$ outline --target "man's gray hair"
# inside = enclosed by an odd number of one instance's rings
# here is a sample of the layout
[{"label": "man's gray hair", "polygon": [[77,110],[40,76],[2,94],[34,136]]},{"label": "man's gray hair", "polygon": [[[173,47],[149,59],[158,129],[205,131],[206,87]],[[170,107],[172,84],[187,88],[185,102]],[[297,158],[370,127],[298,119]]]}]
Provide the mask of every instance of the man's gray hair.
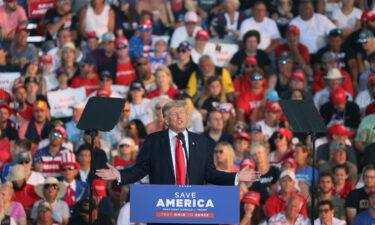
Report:
[{"label": "man's gray hair", "polygon": [[184,107],[185,109],[186,105],[186,102],[183,100],[176,100],[169,102],[163,106],[162,110],[163,116],[165,119],[167,115],[169,110],[172,108],[179,107]]},{"label": "man's gray hair", "polygon": [[303,198],[302,200],[299,196],[295,195],[293,195],[289,196],[286,200],[286,206],[290,205],[290,204],[294,199],[298,199],[300,203],[300,208],[302,208],[303,204]]}]

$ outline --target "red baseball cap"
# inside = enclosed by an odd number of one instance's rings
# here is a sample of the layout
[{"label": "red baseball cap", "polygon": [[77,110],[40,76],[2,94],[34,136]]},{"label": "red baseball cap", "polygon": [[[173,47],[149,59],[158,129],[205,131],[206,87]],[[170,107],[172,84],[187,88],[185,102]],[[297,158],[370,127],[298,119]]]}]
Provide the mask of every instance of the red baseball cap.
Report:
[{"label": "red baseball cap", "polygon": [[286,30],[287,33],[293,33],[298,35],[300,34],[300,30],[297,26],[293,25],[289,25]]},{"label": "red baseball cap", "polygon": [[11,101],[11,97],[9,93],[6,91],[2,89],[0,89],[0,102],[9,102]]},{"label": "red baseball cap", "polygon": [[115,39],[115,44],[116,48],[122,48],[126,46],[128,46],[128,42],[127,38],[123,37],[124,36],[120,36]]},{"label": "red baseball cap", "polygon": [[254,191],[250,191],[248,192],[247,192],[245,196],[242,198],[241,202],[246,203],[254,204],[255,205],[260,206],[260,199],[261,197],[259,193]]},{"label": "red baseball cap", "polygon": [[255,163],[252,159],[246,158],[245,158],[240,162],[239,167],[240,165],[240,169],[242,169],[247,166],[250,168],[254,169],[255,171],[256,166],[255,168]]},{"label": "red baseball cap", "polygon": [[258,63],[256,58],[252,56],[247,56],[245,59],[244,64],[250,64],[257,65]]},{"label": "red baseball cap", "polygon": [[152,25],[153,27],[151,20],[144,20],[139,24],[138,29],[141,31],[148,31],[152,30]]},{"label": "red baseball cap", "polygon": [[337,134],[345,136],[351,136],[352,134],[352,132],[346,128],[343,124],[339,123],[337,123],[333,125],[328,129],[328,134],[329,136],[333,136],[333,135]]},{"label": "red baseball cap", "polygon": [[209,38],[209,33],[205,30],[199,30],[196,34],[195,38],[196,40],[202,38],[206,40],[209,40],[210,36]]},{"label": "red baseball cap", "polygon": [[345,103],[347,102],[347,98],[345,90],[341,87],[337,88],[331,91],[330,95],[331,101],[334,104],[338,104]]},{"label": "red baseball cap", "polygon": [[292,138],[293,136],[293,135],[291,131],[287,128],[281,127],[277,132],[281,135],[286,137],[289,142]]},{"label": "red baseball cap", "polygon": [[45,54],[40,57],[40,62],[43,62],[52,64],[53,63],[53,59],[51,55],[47,54]]},{"label": "red baseball cap", "polygon": [[96,196],[100,196],[105,197],[107,196],[106,187],[106,182],[104,180],[100,179],[94,179],[92,182],[93,191],[93,195]]},{"label": "red baseball cap", "polygon": [[361,22],[364,23],[370,21],[375,20],[375,12],[372,10],[367,10],[365,11],[364,11],[361,17]]},{"label": "red baseball cap", "polygon": [[365,114],[366,116],[372,114],[374,114],[375,112],[375,102],[374,102],[370,104],[366,107]]},{"label": "red baseball cap", "polygon": [[295,160],[295,159],[288,157],[290,158],[287,158],[282,161],[282,165],[287,164],[285,163],[289,163],[293,168],[297,168],[297,164]]},{"label": "red baseball cap", "polygon": [[295,71],[297,72],[293,72],[290,77],[290,80],[297,79],[302,80],[300,81],[305,81],[306,79],[304,73],[300,71]]},{"label": "red baseball cap", "polygon": [[85,39],[87,40],[92,39],[99,39],[95,31],[91,31],[89,32],[88,32]]},{"label": "red baseball cap", "polygon": [[265,106],[265,111],[268,112],[273,112],[275,113],[282,112],[282,110],[280,105],[278,101],[268,101]]},{"label": "red baseball cap", "polygon": [[65,128],[61,126],[56,126],[58,127],[54,127],[51,131],[51,132],[55,132],[60,133],[65,139],[66,137],[66,130]]},{"label": "red baseball cap", "polygon": [[241,139],[247,139],[245,140],[250,141],[250,137],[249,134],[243,131],[240,131],[242,132],[239,132],[235,135],[234,139],[239,139],[243,138]]},{"label": "red baseball cap", "polygon": [[368,84],[371,85],[375,84],[375,73],[373,73],[369,75],[368,78]]},{"label": "red baseball cap", "polygon": [[10,113],[12,110],[9,105],[10,104],[8,104],[4,102],[3,102],[1,103],[0,104],[0,108],[6,108]]},{"label": "red baseball cap", "polygon": [[[15,83],[13,87],[12,88],[12,93],[15,94],[19,88],[25,88],[24,84],[22,83]],[[2,90],[0,88],[0,94]],[[1,93],[0,95],[1,96]],[[0,98],[1,100],[1,97]]]}]

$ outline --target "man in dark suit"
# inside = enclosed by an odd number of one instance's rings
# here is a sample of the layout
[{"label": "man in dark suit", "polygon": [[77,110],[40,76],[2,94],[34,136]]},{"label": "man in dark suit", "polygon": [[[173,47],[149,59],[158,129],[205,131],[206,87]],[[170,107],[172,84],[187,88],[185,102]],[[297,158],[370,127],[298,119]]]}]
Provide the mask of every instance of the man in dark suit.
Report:
[{"label": "man in dark suit", "polygon": [[213,163],[213,149],[209,149],[209,144],[207,138],[187,131],[186,126],[188,119],[184,101],[172,101],[163,106],[163,114],[165,121],[169,128],[163,131],[157,132],[147,136],[140,151],[135,165],[120,172],[112,166],[108,164],[109,169],[103,169],[97,170],[96,174],[104,180],[117,180],[123,184],[133,183],[143,178],[144,176],[149,175],[151,184],[176,184],[183,185],[187,184],[196,185],[201,185],[207,183],[219,185],[234,185],[241,181],[253,181],[258,177],[256,172],[251,171],[245,168],[238,173],[229,173],[217,171]]}]

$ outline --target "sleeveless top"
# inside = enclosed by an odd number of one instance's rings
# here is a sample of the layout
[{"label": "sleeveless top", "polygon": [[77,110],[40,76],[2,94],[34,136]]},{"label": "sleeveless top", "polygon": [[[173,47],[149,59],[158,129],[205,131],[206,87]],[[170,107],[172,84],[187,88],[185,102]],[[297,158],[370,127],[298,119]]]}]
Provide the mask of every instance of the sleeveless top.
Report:
[{"label": "sleeveless top", "polygon": [[95,14],[94,10],[92,6],[88,6],[88,11],[87,9],[86,17],[85,32],[95,31],[98,37],[101,37],[104,33],[108,32],[108,24],[109,18],[110,6],[106,5],[105,4],[103,11],[99,14]]}]

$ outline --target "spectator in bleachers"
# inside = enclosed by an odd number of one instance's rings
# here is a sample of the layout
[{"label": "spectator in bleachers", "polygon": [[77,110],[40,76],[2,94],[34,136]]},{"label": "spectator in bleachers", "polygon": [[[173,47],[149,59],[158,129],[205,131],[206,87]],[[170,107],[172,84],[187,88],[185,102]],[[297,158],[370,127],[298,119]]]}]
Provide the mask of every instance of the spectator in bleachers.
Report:
[{"label": "spectator in bleachers", "polygon": [[[312,149],[307,146],[300,143],[297,143],[295,147],[293,156],[295,160],[296,164],[296,179],[299,181],[303,181],[311,188],[317,184],[319,177],[319,173],[317,169],[313,167],[312,166]],[[315,170],[315,175],[313,179],[313,176],[313,170]]]},{"label": "spectator in bleachers", "polygon": [[366,111],[366,115],[362,120],[359,126],[354,140],[355,140],[354,145],[359,153],[364,152],[365,147],[370,144],[375,142],[375,137],[374,128],[373,130],[375,123],[375,115],[373,115],[374,111],[373,103],[368,106],[368,109],[371,105],[372,106],[370,110],[368,111],[368,115]]},{"label": "spectator in bleachers", "polygon": [[167,68],[169,67],[159,66],[155,73],[156,83],[157,88],[149,93],[148,96],[151,99],[162,95],[166,95],[170,98],[174,100],[176,99],[178,94],[179,94],[179,90],[174,87],[173,84],[172,76],[171,71]]},{"label": "spectator in bleachers", "polygon": [[287,27],[285,37],[286,35],[286,43],[280,45],[276,48],[275,53],[275,57],[277,61],[283,52],[290,52],[292,58],[294,63],[294,65],[298,65],[302,67],[304,67],[310,64],[310,57],[308,48],[303,44],[300,43],[300,37],[301,33],[300,29],[296,26],[295,25],[291,25]]},{"label": "spectator in bleachers", "polygon": [[197,8],[197,12],[202,19],[203,20],[209,20],[212,16],[210,15],[215,15],[219,13],[224,7],[224,5],[222,1],[218,0],[208,1],[198,0],[196,8]]},{"label": "spectator in bleachers", "polygon": [[310,221],[308,217],[302,212],[301,211],[305,206],[304,200],[302,196],[291,195],[285,200],[286,208],[285,206],[285,211],[283,210],[273,216],[269,219],[269,225],[281,225],[285,224],[304,225],[310,225]]},{"label": "spectator in bleachers", "polygon": [[199,95],[202,91],[203,88],[208,78],[215,76],[219,77],[221,80],[223,89],[228,98],[232,100],[234,97],[234,89],[231,76],[228,70],[224,68],[216,67],[211,57],[207,55],[203,55],[199,60],[199,69],[192,73],[189,79],[187,87],[189,95],[192,96]]},{"label": "spectator in bleachers", "polygon": [[260,200],[261,196],[258,192],[250,191],[248,191],[241,200],[242,203],[245,203],[244,206],[245,215],[241,219],[241,223],[239,224],[255,224],[253,225],[265,224],[266,218],[263,210],[260,205]]},{"label": "spectator in bleachers", "polygon": [[58,81],[55,74],[52,70],[53,60],[52,56],[51,56],[47,54],[43,54],[40,58],[39,65],[39,69],[40,67],[39,75],[44,78],[43,79],[45,82],[46,90],[47,92],[50,91],[58,86]]},{"label": "spectator in bleachers", "polygon": [[287,128],[281,127],[271,136],[270,141],[274,143],[275,149],[270,149],[272,150],[269,155],[268,157],[271,164],[275,165],[276,167],[281,168],[281,165],[282,161],[288,158],[293,156],[293,151],[290,147],[291,139],[292,141],[293,136],[292,132]]},{"label": "spectator in bleachers", "polygon": [[53,210],[51,204],[44,200],[39,204],[37,211],[37,218],[35,222],[37,225],[44,224],[50,224],[54,225],[55,224],[59,224],[53,217]]},{"label": "spectator in bleachers", "polygon": [[79,165],[76,161],[76,158],[73,152],[66,152],[61,155],[61,160],[60,169],[63,183],[66,187],[66,192],[63,197],[64,201],[68,204],[69,208],[73,208],[75,204],[79,201],[87,198],[89,193],[89,185],[85,182],[79,180],[75,178],[79,171]]},{"label": "spectator in bleachers", "polygon": [[30,151],[30,145],[26,145],[28,146],[26,147],[19,152],[17,158],[16,163],[19,164],[23,165],[25,170],[27,182],[27,184],[35,185],[34,186],[44,182],[45,179],[44,178],[42,174],[38,172],[33,170],[32,166],[34,161]]},{"label": "spectator in bleachers", "polygon": [[369,209],[364,211],[365,212],[360,213],[355,216],[354,223],[357,225],[373,224],[375,221],[375,219],[373,215],[375,208],[375,196],[374,198],[375,191],[373,187],[369,192],[368,200],[369,204]]},{"label": "spectator in bleachers", "polygon": [[2,184],[0,187],[1,195],[2,193],[2,198],[0,198],[0,203],[1,207],[6,213],[6,215],[10,216],[14,221],[15,219],[15,224],[20,225],[26,225],[27,223],[27,217],[24,209],[21,203],[17,202],[11,200],[13,195],[14,191],[11,185],[12,184],[7,183],[6,184]]},{"label": "spectator in bleachers", "polygon": [[[168,14],[167,6],[165,1],[157,0],[142,0],[140,1],[139,1],[136,8],[138,13],[141,14],[146,13],[144,12],[150,13],[150,18],[146,18],[151,20],[153,29],[153,33],[156,35],[164,35],[169,27],[172,21]],[[143,17],[142,20],[144,19]]]},{"label": "spectator in bleachers", "polygon": [[177,53],[177,62],[169,66],[169,68],[172,72],[173,80],[179,90],[183,90],[187,88],[188,82],[190,77],[192,73],[198,70],[198,66],[193,61],[191,55],[191,45],[186,41],[182,41],[178,46],[176,51]]},{"label": "spectator in bleachers", "polygon": [[321,173],[325,172],[329,173],[333,173],[333,168],[337,165],[346,165],[349,171],[349,176],[348,181],[356,182],[357,178],[357,172],[358,170],[356,164],[350,163],[352,162],[347,161],[347,152],[345,151],[349,151],[352,149],[347,148],[345,144],[341,142],[337,141],[334,141],[330,143],[329,149],[330,153],[330,157],[329,161],[324,162],[319,168],[319,172]]},{"label": "spectator in bleachers", "polygon": [[235,164],[238,165],[239,165],[241,161],[245,158],[248,158],[250,154],[249,155],[250,143],[250,136],[247,132],[243,131],[239,132],[234,136],[233,146],[234,148],[235,158]]},{"label": "spectator in bleachers", "polygon": [[346,37],[351,34],[354,30],[360,29],[361,25],[360,19],[362,14],[361,10],[355,7],[354,8],[355,1],[351,0],[344,0],[346,1],[342,1],[342,5],[339,9],[335,9],[332,14],[332,20],[338,28],[342,29],[345,37]]},{"label": "spectator in bleachers", "polygon": [[5,45],[0,43],[0,72],[19,72],[20,70],[20,69],[19,65],[12,64],[11,61],[11,57],[9,52],[8,49],[6,49]]},{"label": "spectator in bleachers", "polygon": [[99,37],[100,37],[107,32],[114,32],[115,24],[115,13],[113,9],[107,4],[105,0],[95,0],[90,2],[90,4],[82,9],[79,16],[79,29],[82,37],[86,37],[88,32],[95,31]]},{"label": "spectator in bleachers", "polygon": [[52,126],[48,118],[49,113],[49,109],[46,102],[42,100],[39,100],[34,103],[33,108],[33,117],[31,120],[24,123],[20,126],[18,133],[20,138],[23,139],[28,138],[32,143],[36,144],[42,140],[48,137],[49,133],[52,128]]},{"label": "spectator in bleachers", "polygon": [[115,44],[115,36],[112,32],[107,32],[101,36],[101,48],[99,48],[95,50],[91,53],[95,60],[98,70],[99,71],[105,70],[102,68],[104,67],[110,62],[115,61],[117,60]]},{"label": "spectator in bleachers", "polygon": [[87,58],[87,55],[91,55],[92,52],[99,48],[99,37],[97,36],[95,31],[92,31],[88,33],[85,39],[86,44],[87,45],[83,47],[83,49],[84,54]]},{"label": "spectator in bleachers", "polygon": [[150,92],[156,89],[156,83],[154,74],[152,72],[152,65],[151,65],[149,57],[144,56],[140,56],[142,57],[137,58],[134,64],[135,64],[136,69],[137,77],[139,80],[144,85],[145,89],[146,92]]},{"label": "spectator in bleachers", "polygon": [[[260,105],[264,97],[266,89],[264,86],[265,78],[261,70],[255,69],[253,73],[245,76],[250,77],[250,88],[245,92],[238,96],[236,104],[237,114],[238,120],[248,122],[256,122],[255,117],[256,119],[256,110]],[[245,66],[253,66],[252,64],[248,64]]]},{"label": "spectator in bleachers", "polygon": [[22,24],[26,24],[28,19],[26,15],[25,9],[22,6],[18,5],[18,0],[3,0],[3,4],[0,8],[0,28],[1,26],[0,35],[0,40],[3,41],[7,42],[12,41],[16,37],[18,32],[16,31],[18,27]]},{"label": "spectator in bleachers", "polygon": [[75,88],[85,87],[86,92],[87,97],[89,95],[97,89],[98,89],[99,83],[99,76],[96,72],[96,67],[95,65],[96,63],[94,59],[91,55],[86,55],[84,59],[80,62],[80,72],[79,76],[75,76],[72,80],[70,86],[70,87]]},{"label": "spectator in bleachers", "polygon": [[204,30],[201,30],[197,32],[195,36],[195,45],[193,49],[191,51],[191,55],[194,63],[199,63],[199,59],[204,55],[209,55],[213,60],[215,65],[215,52],[207,46],[207,44],[210,38],[208,31]]},{"label": "spectator in bleachers", "polygon": [[33,115],[33,106],[26,103],[27,98],[27,94],[25,86],[22,84],[16,84],[12,89],[12,90],[14,97],[14,106],[13,108],[18,114],[16,118],[16,123],[19,124],[32,119]]},{"label": "spectator in bleachers", "polygon": [[66,68],[62,67],[61,67],[56,70],[56,77],[58,81],[58,86],[55,88],[50,91],[53,91],[64,90],[70,88],[68,85],[69,76],[69,72]]},{"label": "spectator in bleachers", "polygon": [[[337,66],[336,67],[345,72],[341,73],[350,73],[344,76],[350,77],[353,82],[352,89],[356,90],[358,85],[357,80],[358,80],[358,76],[357,63],[355,53],[352,48],[348,48],[343,44],[344,38],[342,29],[332,29],[329,34],[328,45],[320,49],[317,53],[315,62],[314,67],[315,73],[318,73],[322,71],[322,65],[324,70],[324,68],[329,67],[328,63],[336,62]],[[325,52],[330,52],[333,61],[328,62],[323,60],[324,56],[327,56]],[[326,63],[326,65],[323,64]]]},{"label": "spectator in bleachers", "polygon": [[239,171],[239,167],[235,164],[235,153],[233,148],[231,144],[227,142],[220,142],[215,146],[214,153],[214,163],[217,170],[229,172],[237,172]]},{"label": "spectator in bleachers", "polygon": [[355,187],[355,181],[348,181],[349,175],[349,168],[345,165],[336,165],[333,169],[334,187],[333,191],[333,195],[335,195],[341,198],[346,200],[346,199],[349,194]]},{"label": "spectator in bleachers", "polygon": [[9,48],[9,52],[11,56],[11,62],[14,64],[20,65],[21,69],[27,62],[37,62],[38,60],[37,49],[34,45],[28,44],[27,40],[29,35],[29,32],[26,25],[21,25],[16,28],[16,33],[18,34],[14,37],[14,41],[11,44]]},{"label": "spectator in bleachers", "polygon": [[261,41],[261,36],[258,30],[250,30],[244,34],[242,42],[243,48],[240,48],[232,57],[228,66],[229,72],[233,77],[239,75],[245,69],[243,64],[247,57],[255,57],[258,65],[265,73],[266,78],[272,73],[271,66],[271,62],[269,57],[266,52],[258,48]]},{"label": "spectator in bleachers", "polygon": [[209,144],[211,148],[213,148],[220,142],[224,142],[233,143],[233,136],[225,131],[224,128],[224,124],[223,117],[221,113],[217,111],[210,111],[207,117],[207,128],[203,135],[209,139]]},{"label": "spectator in bleachers", "polygon": [[[35,94],[40,94],[45,95],[46,93],[46,83],[44,79],[38,74],[39,65],[37,61],[30,61],[32,62],[27,62],[23,67],[21,72],[21,76],[19,78],[15,79],[14,84],[23,83],[28,89],[28,85],[25,83],[32,83],[37,84],[38,88],[35,87]],[[34,101],[29,101],[30,104]],[[35,98],[37,96],[31,95]]]},{"label": "spectator in bleachers", "polygon": [[112,87],[113,82],[113,78],[109,72],[110,71],[105,70],[100,73],[99,82],[99,84],[98,89],[92,92],[88,97],[89,98],[93,96],[100,96],[98,95],[101,90],[105,90],[106,91],[101,93],[106,93],[103,95],[108,95],[105,97],[120,98],[124,98],[117,92],[112,90],[111,85]]},{"label": "spectator in bleachers", "polygon": [[69,42],[64,44],[57,54],[58,58],[59,58],[58,63],[58,65],[60,65],[65,68],[68,72],[69,77],[68,78],[69,83],[71,82],[74,77],[79,75],[80,71],[79,65],[78,65],[77,61],[80,57],[80,50],[78,50],[75,46],[73,42]]},{"label": "spectator in bleachers", "polygon": [[146,126],[151,122],[152,118],[151,110],[150,105],[150,99],[146,98],[145,94],[146,92],[144,87],[142,83],[137,80],[134,80],[130,86],[128,96],[127,98],[130,102],[131,109],[130,112],[129,120],[138,119]]},{"label": "spectator in bleachers", "polygon": [[123,35],[128,39],[130,39],[134,34],[137,30],[139,18],[138,19],[139,16],[134,4],[129,0],[120,0],[118,9],[114,12],[116,12],[115,19],[115,32],[117,36],[123,36]]},{"label": "spectator in bleachers", "polygon": [[217,16],[219,23],[226,24],[226,31],[229,32],[225,35],[233,42],[239,38],[240,34],[241,34],[239,30],[243,21],[244,21],[246,16],[243,12],[238,10],[240,6],[240,1],[238,0],[224,0],[223,3],[224,8],[221,13]]},{"label": "spectator in bleachers", "polygon": [[292,20],[290,24],[298,27],[301,31],[300,42],[306,46],[309,50],[310,54],[316,54],[318,50],[322,47],[324,47],[326,43],[325,38],[329,33],[336,26],[325,16],[314,12],[314,8],[313,3],[309,0],[299,0],[299,13],[300,15],[296,17]]},{"label": "spectator in bleachers", "polygon": [[343,124],[338,121],[329,126],[327,136],[327,142],[319,146],[316,151],[316,161],[318,164],[318,166],[325,162],[329,160],[330,156],[330,152],[329,147],[332,142],[337,141],[345,144],[348,151],[346,151],[346,156],[348,161],[352,162],[353,164],[357,164],[357,162],[355,152],[353,148],[349,145],[348,144],[349,137],[352,136],[353,132],[346,128]]},{"label": "spectator in bleachers", "polygon": [[244,59],[243,66],[241,76],[237,76],[234,80],[233,83],[235,90],[235,95],[237,96],[242,94],[242,95],[249,91],[252,87],[251,86],[251,77],[256,70],[259,69],[258,64],[258,62],[256,58],[252,56],[248,56]]},{"label": "spectator in bleachers", "polygon": [[[36,153],[34,167],[35,165],[35,170],[42,173],[44,177],[61,177],[60,170],[60,165],[62,158],[62,154],[65,152],[71,151],[63,147],[63,143],[66,137],[66,131],[64,127],[59,126],[54,128],[53,128],[49,134],[50,144],[40,149]],[[48,164],[45,162],[49,162]]]},{"label": "spectator in bleachers", "polygon": [[[42,97],[38,94],[40,91],[40,86],[41,86],[39,82],[36,78],[32,77],[27,77],[24,84],[26,89],[27,96],[26,103],[30,105],[34,104],[38,99],[42,99],[39,97]],[[45,99],[44,97],[43,99]]]},{"label": "spectator in bleachers", "polygon": [[171,52],[174,58],[177,58],[179,54],[177,49],[181,49],[181,44],[185,41],[187,41],[191,46],[194,42],[194,39],[196,35],[197,32],[202,29],[198,24],[198,15],[193,11],[189,11],[185,13],[184,21],[184,25],[179,27],[178,28],[174,30],[173,34],[171,37],[170,48],[171,46]]},{"label": "spectator in bleachers", "polygon": [[334,216],[340,219],[345,219],[345,212],[344,208],[345,200],[340,198],[337,196],[333,194],[334,183],[334,179],[331,173],[321,173],[320,175],[318,187],[319,192],[318,192],[317,196],[314,200],[314,209],[317,210],[319,206],[319,202],[324,201],[328,201],[332,202],[333,207],[334,211]]},{"label": "spectator in bleachers", "polygon": [[360,47],[357,53],[357,60],[358,64],[359,72],[362,73],[369,68],[369,61],[368,57],[375,49],[375,37],[373,33],[369,30],[367,29],[363,29],[359,35],[358,42],[360,43]]},{"label": "spectator in bleachers", "polygon": [[65,44],[70,42],[73,40],[72,37],[72,31],[71,33],[70,29],[65,29],[63,28],[57,31],[56,45],[57,46],[51,49],[46,53],[51,56],[53,59],[53,64],[52,69],[53,71],[60,67],[61,66],[60,63],[59,53]]},{"label": "spectator in bleachers", "polygon": [[314,221],[314,224],[317,225],[329,224],[340,225],[346,225],[346,221],[345,220],[341,220],[333,216],[335,212],[332,201],[326,200],[324,201],[319,202],[318,207],[319,218]]},{"label": "spectator in bleachers", "polygon": [[9,140],[12,141],[18,140],[18,133],[14,123],[10,120],[10,118],[12,111],[10,107],[7,103],[0,103],[0,125],[1,137]]},{"label": "spectator in bleachers", "polygon": [[[291,196],[295,196],[301,200],[301,205],[298,211],[302,214],[302,215],[307,216],[307,210],[306,201],[305,197],[296,192],[294,192],[294,188],[296,180],[294,172],[289,170],[285,170],[281,173],[280,178],[280,184],[281,188],[279,192],[271,196],[266,200],[265,205],[265,209],[266,215],[268,218],[273,216],[285,210],[289,206],[287,199],[291,197]],[[270,221],[272,221],[271,217]],[[273,224],[272,222],[270,223]]]},{"label": "spectator in bleachers", "polygon": [[131,58],[137,58],[141,56],[149,56],[151,50],[152,42],[152,32],[153,34],[152,22],[149,20],[145,20],[140,23],[138,27],[139,35],[133,35],[129,42],[129,54]]},{"label": "spectator in bleachers", "polygon": [[172,61],[172,59],[168,49],[168,45],[166,40],[162,37],[158,38],[154,38],[153,41],[153,50],[154,51],[150,52],[149,59],[151,64],[152,70],[151,72],[154,73],[159,66],[167,66],[171,65]]},{"label": "spectator in bleachers", "polygon": [[368,89],[368,79],[369,75],[375,72],[375,52],[373,53],[371,53],[368,57],[369,64],[369,68],[361,74],[360,75],[359,80],[358,93],[359,93],[367,89]]},{"label": "spectator in bleachers", "polygon": [[258,124],[255,123],[250,126],[249,131],[251,143],[251,145],[257,144],[261,144],[265,146],[267,146],[267,138],[266,140],[265,136],[262,131],[262,127]]},{"label": "spectator in bleachers", "polygon": [[[342,75],[342,74],[339,69],[335,68],[331,68],[333,69],[329,69],[327,73],[323,78],[325,81],[325,88],[317,92],[314,96],[313,100],[316,108],[319,109],[326,103],[329,102],[329,99],[331,91],[336,89],[342,87],[346,79],[346,77]],[[345,93],[348,101],[352,101],[353,99],[352,95],[346,90],[345,89]]]},{"label": "spectator in bleachers", "polygon": [[[89,225],[89,216],[90,212],[89,207],[89,199],[86,199],[82,201],[77,206],[77,210],[75,214],[74,214],[69,222],[69,225]],[[98,208],[97,203],[94,201],[91,203],[93,208],[92,213],[92,223],[95,224],[100,224],[112,225],[114,224],[110,217],[106,214],[105,214]]]},{"label": "spectator in bleachers", "polygon": [[279,124],[281,120],[282,112],[281,106],[280,106],[278,102],[274,101],[268,101],[265,106],[264,109],[264,120],[259,121],[255,124],[260,125],[260,126],[265,139],[268,140],[273,134],[273,133],[279,129]]},{"label": "spectator in bleachers", "polygon": [[347,216],[347,221],[348,225],[354,225],[357,223],[354,223],[355,216],[363,212],[369,208],[370,204],[368,199],[372,189],[375,187],[375,169],[372,165],[363,170],[364,182],[364,187],[358,189],[354,189],[349,195],[345,203],[346,214]]},{"label": "spectator in bleachers", "polygon": [[273,11],[271,18],[275,21],[282,36],[284,38],[288,25],[293,18],[294,18],[293,5],[293,1],[291,0],[277,0],[275,9]]},{"label": "spectator in bleachers", "polygon": [[77,157],[77,161],[79,165],[79,170],[77,174],[76,179],[77,179],[83,182],[87,182],[88,184],[88,179],[90,171],[91,159],[91,149],[90,145],[81,145],[77,150],[75,153]]},{"label": "spectator in bleachers", "polygon": [[207,81],[203,90],[199,96],[199,97],[196,104],[198,108],[204,119],[205,121],[207,117],[208,113],[214,109],[213,103],[216,102],[223,102],[221,103],[227,102],[227,98],[224,91],[221,81],[219,77],[213,76],[215,77],[210,77]]},{"label": "spectator in bleachers", "polygon": [[28,216],[29,216],[34,203],[40,199],[34,190],[34,185],[28,184],[27,185],[26,178],[26,174],[23,165],[16,165],[11,168],[9,173],[6,179],[7,182],[11,182],[14,191],[12,199],[12,201],[18,202],[22,204],[27,215]]},{"label": "spectator in bleachers", "polygon": [[[293,69],[293,60],[291,56],[290,52],[284,52],[280,54],[277,65],[278,74],[277,75],[277,81],[275,87],[275,89],[278,93],[281,96],[290,89],[290,84],[289,84],[292,79],[292,75],[296,73],[292,73]],[[302,81],[305,81],[305,77],[303,73],[302,72],[304,80]],[[297,77],[302,78],[302,75]]]},{"label": "spectator in bleachers", "polygon": [[65,125],[67,133],[67,137],[70,142],[72,142],[73,145],[75,145],[81,141],[82,141],[83,135],[83,131],[77,128],[77,124],[81,117],[86,104],[83,102],[79,102],[72,106],[73,114],[72,120],[66,123]]},{"label": "spectator in bleachers", "polygon": [[261,1],[257,1],[252,7],[252,11],[253,17],[247,19],[241,24],[240,31],[243,38],[247,31],[252,30],[257,30],[260,34],[262,38],[259,43],[259,48],[263,50],[267,53],[273,52],[277,47],[279,43],[281,37],[279,31],[275,22],[267,16],[267,8],[265,4]]},{"label": "spectator in bleachers", "polygon": [[104,70],[108,70],[114,79],[113,79],[115,84],[124,85],[128,86],[136,77],[136,72],[129,55],[129,47],[128,40],[124,37],[118,37],[115,41],[117,57],[117,60],[112,60],[108,62],[104,67],[103,65],[102,71]]},{"label": "spectator in bleachers", "polygon": [[236,120],[235,115],[235,110],[232,103],[226,102],[213,102],[212,104],[214,107],[214,109],[222,113],[223,118],[224,122],[224,130],[229,133],[233,134],[240,131],[241,129],[236,130],[235,127]]},{"label": "spectator in bleachers", "polygon": [[67,29],[71,30],[72,34],[72,41],[77,40],[78,36],[78,19],[75,13],[72,12],[72,4],[73,0],[57,0],[56,8],[49,9],[46,13],[42,21],[43,26],[45,27],[46,35],[46,40],[55,40],[59,30],[62,29]]},{"label": "spectator in bleachers", "polygon": [[326,125],[335,121],[342,121],[343,124],[353,130],[357,129],[359,125],[361,116],[359,106],[354,102],[347,100],[346,91],[340,87],[330,91],[330,101],[322,105],[319,111]]},{"label": "spectator in bleachers", "polygon": [[43,199],[34,203],[31,213],[30,217],[32,220],[36,220],[38,215],[37,214],[37,210],[39,206],[44,200],[48,202],[52,207],[55,216],[54,217],[57,221],[63,225],[67,225],[69,221],[70,215],[69,208],[66,202],[60,199],[65,195],[66,191],[66,187],[63,183],[58,181],[55,177],[48,177],[43,184],[38,184],[40,185],[35,186],[35,191],[38,196]]}]

